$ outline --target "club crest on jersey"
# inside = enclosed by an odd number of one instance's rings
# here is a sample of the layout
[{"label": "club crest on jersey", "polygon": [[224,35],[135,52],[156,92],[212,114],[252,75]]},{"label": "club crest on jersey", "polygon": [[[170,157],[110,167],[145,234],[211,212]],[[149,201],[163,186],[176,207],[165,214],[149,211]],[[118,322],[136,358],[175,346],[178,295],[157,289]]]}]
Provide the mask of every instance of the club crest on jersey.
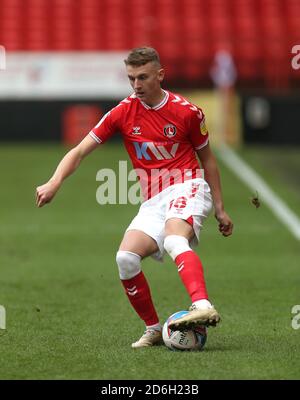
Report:
[{"label": "club crest on jersey", "polygon": [[171,138],[175,136],[177,130],[175,126],[171,124],[169,124],[164,126],[164,135],[169,138]]}]

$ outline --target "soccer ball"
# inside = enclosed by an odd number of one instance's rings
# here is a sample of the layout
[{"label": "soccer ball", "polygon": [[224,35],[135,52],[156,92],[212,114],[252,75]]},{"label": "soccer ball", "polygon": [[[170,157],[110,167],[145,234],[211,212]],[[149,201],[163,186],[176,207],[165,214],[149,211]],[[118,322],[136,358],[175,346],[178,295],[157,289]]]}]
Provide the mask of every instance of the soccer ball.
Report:
[{"label": "soccer ball", "polygon": [[165,345],[170,349],[175,351],[179,350],[184,351],[189,351],[202,350],[206,342],[207,336],[207,331],[205,326],[199,326],[195,328],[188,330],[180,331],[176,330],[176,331],[170,329],[168,325],[170,321],[180,318],[189,312],[187,311],[178,311],[170,316],[164,324],[162,334]]}]

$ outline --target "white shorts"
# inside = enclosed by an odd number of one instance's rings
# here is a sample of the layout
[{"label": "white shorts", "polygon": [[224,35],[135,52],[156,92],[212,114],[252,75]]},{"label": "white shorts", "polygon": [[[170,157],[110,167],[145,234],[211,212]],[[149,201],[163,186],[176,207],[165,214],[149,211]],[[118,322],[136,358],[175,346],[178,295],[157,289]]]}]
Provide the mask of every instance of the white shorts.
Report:
[{"label": "white shorts", "polygon": [[141,204],[138,214],[134,218],[126,231],[133,230],[139,230],[145,233],[156,241],[159,250],[151,256],[158,261],[162,261],[165,252],[163,244],[165,236],[165,224],[168,219],[173,218],[180,218],[188,221],[193,227],[195,235],[190,244],[193,247],[198,244],[200,232],[204,220],[208,215],[212,207],[212,199],[209,186],[202,178],[197,178],[170,186],[155,196]]}]

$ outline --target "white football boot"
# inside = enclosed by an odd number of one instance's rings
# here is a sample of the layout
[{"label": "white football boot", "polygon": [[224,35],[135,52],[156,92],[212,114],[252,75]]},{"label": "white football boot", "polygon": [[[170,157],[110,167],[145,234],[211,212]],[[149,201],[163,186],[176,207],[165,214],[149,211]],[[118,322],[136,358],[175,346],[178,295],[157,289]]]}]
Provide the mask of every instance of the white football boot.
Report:
[{"label": "white football boot", "polygon": [[157,330],[149,328],[148,327],[140,339],[134,343],[132,343],[132,348],[150,347],[151,346],[158,344],[162,342],[162,334],[161,330]]},{"label": "white football boot", "polygon": [[183,331],[184,330],[192,329],[200,325],[211,326],[216,326],[221,320],[220,316],[214,307],[212,306],[208,308],[197,308],[194,304],[190,308],[188,313],[182,317],[172,321],[168,325],[170,329]]}]

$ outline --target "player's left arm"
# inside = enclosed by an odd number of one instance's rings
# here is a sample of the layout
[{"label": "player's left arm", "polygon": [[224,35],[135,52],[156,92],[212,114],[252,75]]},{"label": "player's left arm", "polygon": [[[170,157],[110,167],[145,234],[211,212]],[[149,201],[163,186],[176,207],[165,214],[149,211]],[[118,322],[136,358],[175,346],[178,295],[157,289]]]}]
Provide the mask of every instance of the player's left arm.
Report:
[{"label": "player's left arm", "polygon": [[209,143],[207,145],[196,151],[201,163],[202,167],[204,170],[204,177],[210,187],[215,211],[215,216],[219,224],[219,229],[223,236],[231,236],[233,229],[233,224],[231,219],[224,209],[224,205],[222,193],[221,182],[219,170],[216,159],[210,148]]}]

